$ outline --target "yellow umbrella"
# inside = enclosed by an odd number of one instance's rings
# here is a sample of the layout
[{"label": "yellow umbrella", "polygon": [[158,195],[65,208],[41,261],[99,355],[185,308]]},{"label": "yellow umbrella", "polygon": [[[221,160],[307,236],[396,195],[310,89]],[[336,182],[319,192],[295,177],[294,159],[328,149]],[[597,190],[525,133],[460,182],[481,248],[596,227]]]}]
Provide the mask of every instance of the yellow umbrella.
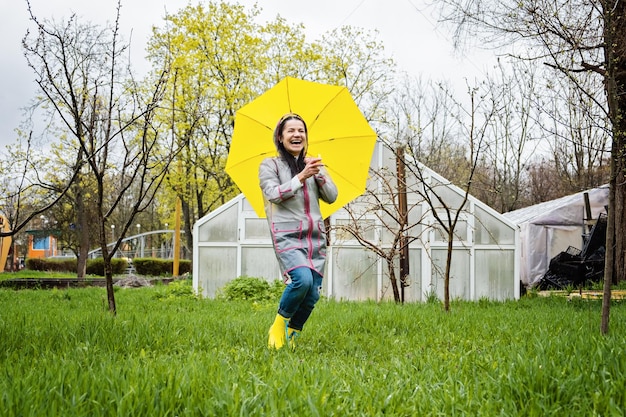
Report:
[{"label": "yellow umbrella", "polygon": [[278,120],[285,114],[291,112],[299,114],[307,123],[308,133],[308,153],[311,157],[320,155],[325,166],[338,188],[339,196],[334,204],[322,203],[321,209],[323,217],[327,217],[364,192],[372,155],[377,136],[364,117],[346,88],[313,82],[288,77],[236,112],[234,131],[225,170],[239,187],[259,217],[265,217],[262,193],[259,186],[258,169],[262,160],[268,157],[278,155],[272,137]]}]

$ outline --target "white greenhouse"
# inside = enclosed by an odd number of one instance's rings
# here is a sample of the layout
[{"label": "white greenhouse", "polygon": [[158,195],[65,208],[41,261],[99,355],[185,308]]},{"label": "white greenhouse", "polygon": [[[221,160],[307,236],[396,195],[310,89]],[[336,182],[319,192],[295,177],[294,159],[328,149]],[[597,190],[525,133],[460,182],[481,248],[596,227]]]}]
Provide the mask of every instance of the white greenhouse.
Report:
[{"label": "white greenhouse", "polygon": [[[198,220],[194,226],[193,265],[193,286],[206,297],[214,297],[225,284],[240,276],[258,277],[273,281],[280,278],[280,270],[273,251],[267,219],[258,217],[243,195],[239,195],[216,210]],[[477,300],[481,299],[502,300],[519,298],[520,292],[518,244],[518,226],[470,195],[457,222],[453,244],[450,280],[450,299]],[[359,211],[359,221],[369,224],[364,236],[382,247],[390,246],[393,234],[383,227],[383,218],[379,213],[367,214],[368,200],[366,194],[330,216],[330,232],[323,292],[325,296],[340,300],[374,300],[393,299],[385,260],[367,249],[340,228],[350,222]],[[413,224],[409,249],[409,286],[404,289],[404,299],[408,302],[424,301],[433,296],[443,299],[444,291],[443,273],[447,252],[447,241],[440,232],[431,208],[418,192],[407,191],[409,221]],[[421,167],[423,182],[427,183],[448,207],[458,208],[464,196],[462,191],[428,168]],[[376,172],[396,168],[393,156],[378,143],[370,168]],[[379,176],[371,176],[367,190],[382,190]],[[425,187],[414,178],[407,190]],[[442,215],[445,208],[434,205],[435,213]]]}]

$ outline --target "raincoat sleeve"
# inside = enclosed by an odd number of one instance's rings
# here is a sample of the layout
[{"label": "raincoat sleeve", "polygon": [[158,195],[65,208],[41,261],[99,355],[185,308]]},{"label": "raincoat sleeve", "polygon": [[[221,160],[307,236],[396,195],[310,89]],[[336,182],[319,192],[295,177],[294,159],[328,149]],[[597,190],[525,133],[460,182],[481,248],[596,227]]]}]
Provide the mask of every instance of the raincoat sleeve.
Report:
[{"label": "raincoat sleeve", "polygon": [[325,203],[332,204],[337,198],[338,194],[338,190],[327,171],[325,169],[321,169],[319,174],[315,175],[315,180],[318,187],[320,197]]},{"label": "raincoat sleeve", "polygon": [[292,178],[291,176],[283,181],[280,176],[276,162],[272,159],[266,159],[261,164],[259,168],[259,180],[261,189],[266,199],[273,203],[279,203],[293,197],[297,190],[292,187]]}]

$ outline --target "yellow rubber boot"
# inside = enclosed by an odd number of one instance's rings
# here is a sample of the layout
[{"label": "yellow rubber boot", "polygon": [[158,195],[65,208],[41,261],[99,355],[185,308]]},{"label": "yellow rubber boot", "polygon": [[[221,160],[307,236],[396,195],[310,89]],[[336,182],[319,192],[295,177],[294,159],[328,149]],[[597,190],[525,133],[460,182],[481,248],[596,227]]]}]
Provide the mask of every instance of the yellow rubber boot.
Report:
[{"label": "yellow rubber boot", "polygon": [[282,348],[285,344],[287,340],[287,327],[289,319],[277,314],[274,322],[270,328],[268,334],[269,334],[268,341],[268,348],[277,350]]},{"label": "yellow rubber boot", "polygon": [[288,341],[289,347],[293,350],[297,349],[296,348],[296,341],[300,335],[301,331],[302,330],[291,329],[293,328],[288,328]]}]

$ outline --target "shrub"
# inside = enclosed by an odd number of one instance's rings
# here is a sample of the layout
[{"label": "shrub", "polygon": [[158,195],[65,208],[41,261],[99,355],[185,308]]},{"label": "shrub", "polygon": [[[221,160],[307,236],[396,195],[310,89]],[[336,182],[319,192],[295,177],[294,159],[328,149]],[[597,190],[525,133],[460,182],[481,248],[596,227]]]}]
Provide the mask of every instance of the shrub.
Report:
[{"label": "shrub", "polygon": [[40,271],[45,270],[44,266],[44,262],[43,259],[33,258],[27,258],[25,262],[26,268],[32,270]]},{"label": "shrub", "polygon": [[76,272],[77,268],[77,261],[75,258],[61,259],[32,258],[31,258],[26,260],[26,267],[31,270],[38,271],[68,272]]},{"label": "shrub", "polygon": [[[149,258],[133,258],[133,264],[137,273],[141,275],[156,276],[171,276],[173,269],[173,260],[169,259]],[[179,275],[182,275],[191,271],[191,261],[187,260],[179,260]]]},{"label": "shrub", "polygon": [[277,280],[271,285],[264,279],[255,277],[241,276],[231,281],[223,287],[217,297],[231,301],[238,300],[263,301],[276,300],[282,293],[284,284]]},{"label": "shrub", "polygon": [[179,274],[191,273],[192,269],[192,262],[189,260],[180,260],[179,263]]},{"label": "shrub", "polygon": [[203,298],[200,295],[196,294],[193,288],[191,279],[182,279],[180,280],[176,280],[171,282],[167,285],[160,287],[155,295],[155,298],[160,299],[172,299],[176,298],[195,299],[199,299]]},{"label": "shrub", "polygon": [[117,258],[113,258],[112,261],[112,266],[113,274],[116,275],[122,274],[127,270],[128,266],[128,261],[125,259]]},{"label": "shrub", "polygon": [[[77,271],[77,258],[62,259],[30,258],[26,260],[26,266],[28,270],[39,271],[67,272],[76,273]],[[97,258],[87,260],[86,274],[91,275],[104,276],[104,262],[103,258]],[[122,274],[128,266],[126,259],[114,258],[112,260],[112,271],[114,275]]]},{"label": "shrub", "polygon": [[281,280],[274,280],[270,286],[270,298],[273,300],[279,300],[285,288],[285,283]]},{"label": "shrub", "polygon": [[164,261],[156,258],[134,258],[133,261],[133,265],[137,273],[141,275],[155,276],[159,276],[164,275],[165,264]]},{"label": "shrub", "polygon": [[[87,263],[86,273],[89,275],[93,275],[104,276],[104,258],[89,259]],[[115,275],[123,274],[128,267],[128,263],[125,259],[119,258],[114,258],[111,260],[112,266],[112,274]]]},{"label": "shrub", "polygon": [[95,258],[97,259],[88,260],[86,269],[86,273],[89,275],[100,275],[100,276],[104,275],[104,262],[103,258]]}]

